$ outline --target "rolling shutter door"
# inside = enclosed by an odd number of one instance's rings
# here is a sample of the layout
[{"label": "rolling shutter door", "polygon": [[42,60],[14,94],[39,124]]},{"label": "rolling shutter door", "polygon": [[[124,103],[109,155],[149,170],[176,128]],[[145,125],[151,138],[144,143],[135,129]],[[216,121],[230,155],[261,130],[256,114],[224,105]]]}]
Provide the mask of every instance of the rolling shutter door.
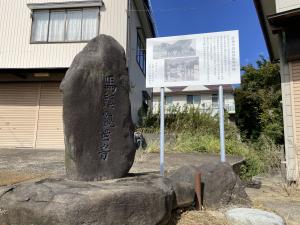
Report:
[{"label": "rolling shutter door", "polygon": [[39,83],[2,83],[0,86],[0,147],[34,147],[35,133],[37,122],[38,109],[39,87],[40,89]]},{"label": "rolling shutter door", "polygon": [[62,118],[62,94],[59,90],[59,83],[49,82],[45,83],[41,83],[40,102],[39,106],[38,121],[36,140],[36,145],[34,146],[38,149],[63,149],[64,147],[63,123]]}]

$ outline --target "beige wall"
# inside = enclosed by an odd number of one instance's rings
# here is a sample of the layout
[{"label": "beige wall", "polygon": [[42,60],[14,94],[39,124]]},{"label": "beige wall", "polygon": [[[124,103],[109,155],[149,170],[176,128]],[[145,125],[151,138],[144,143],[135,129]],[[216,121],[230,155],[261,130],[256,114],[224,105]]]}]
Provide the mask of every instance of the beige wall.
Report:
[{"label": "beige wall", "polygon": [[286,165],[287,173],[287,179],[293,181],[291,180],[296,180],[298,175],[296,159],[295,154],[294,131],[293,110],[293,102],[291,90],[292,90],[292,81],[290,71],[290,66],[286,61],[283,54],[282,55],[280,61],[281,86],[282,94],[283,117],[284,127],[285,152]]},{"label": "beige wall", "polygon": [[295,9],[300,7],[300,0],[276,0],[276,12],[278,13],[290,10]]},{"label": "beige wall", "polygon": [[298,179],[300,178],[300,173],[299,175],[300,169],[300,61],[295,61],[290,63],[291,85],[291,90],[293,115],[293,119],[294,133],[293,131],[294,137],[294,155],[296,167],[295,173],[297,174],[295,178]]},{"label": "beige wall", "polygon": [[[47,44],[30,44],[31,26],[31,12],[27,5],[29,3],[63,2],[66,0],[0,0],[0,13],[1,17],[0,24],[0,68],[46,68],[69,67],[75,55],[84,47],[86,43]],[[127,16],[126,12],[127,6],[127,0],[103,0],[105,7],[101,7],[100,26],[100,33],[111,35],[118,40],[126,50],[127,34]],[[81,0],[71,0],[74,1],[83,1]]]}]

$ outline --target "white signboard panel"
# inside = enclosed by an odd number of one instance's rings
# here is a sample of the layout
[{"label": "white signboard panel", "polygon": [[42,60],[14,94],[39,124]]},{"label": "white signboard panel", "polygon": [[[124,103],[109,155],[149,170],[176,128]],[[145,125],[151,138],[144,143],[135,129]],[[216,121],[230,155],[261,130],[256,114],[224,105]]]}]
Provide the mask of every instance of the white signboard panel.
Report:
[{"label": "white signboard panel", "polygon": [[158,87],[189,86],[196,85],[211,85],[234,84],[240,83],[240,69],[239,40],[238,31],[226,31],[221,32],[202,34],[178,36],[158,38],[147,39],[147,69],[146,84],[147,88]]}]

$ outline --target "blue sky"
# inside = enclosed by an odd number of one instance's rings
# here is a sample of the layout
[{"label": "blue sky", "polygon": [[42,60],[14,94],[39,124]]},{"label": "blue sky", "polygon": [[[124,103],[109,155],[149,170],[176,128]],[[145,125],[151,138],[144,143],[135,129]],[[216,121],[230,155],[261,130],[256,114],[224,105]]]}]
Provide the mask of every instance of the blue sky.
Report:
[{"label": "blue sky", "polygon": [[159,36],[166,36],[181,35],[232,30],[240,30],[240,49],[241,65],[245,65],[250,63],[254,64],[261,54],[268,59],[268,54],[253,2],[252,0],[151,0],[153,11]]}]

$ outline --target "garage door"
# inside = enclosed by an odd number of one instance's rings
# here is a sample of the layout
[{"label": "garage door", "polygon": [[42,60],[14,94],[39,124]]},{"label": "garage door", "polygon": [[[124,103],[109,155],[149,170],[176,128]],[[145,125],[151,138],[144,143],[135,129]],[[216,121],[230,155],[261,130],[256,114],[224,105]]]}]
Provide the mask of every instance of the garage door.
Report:
[{"label": "garage door", "polygon": [[40,101],[39,108],[38,120],[36,142],[36,148],[43,149],[60,149],[64,148],[63,122],[62,119],[62,95],[59,89],[59,83],[41,83]]},{"label": "garage door", "polygon": [[0,84],[0,147],[38,148],[41,149],[63,149],[64,147],[63,127],[62,116],[62,95],[59,90],[59,82],[43,82],[41,83],[4,83]]},{"label": "garage door", "polygon": [[2,83],[0,86],[0,147],[34,147],[35,141],[35,132],[37,124],[39,92],[40,86],[38,83]]}]

